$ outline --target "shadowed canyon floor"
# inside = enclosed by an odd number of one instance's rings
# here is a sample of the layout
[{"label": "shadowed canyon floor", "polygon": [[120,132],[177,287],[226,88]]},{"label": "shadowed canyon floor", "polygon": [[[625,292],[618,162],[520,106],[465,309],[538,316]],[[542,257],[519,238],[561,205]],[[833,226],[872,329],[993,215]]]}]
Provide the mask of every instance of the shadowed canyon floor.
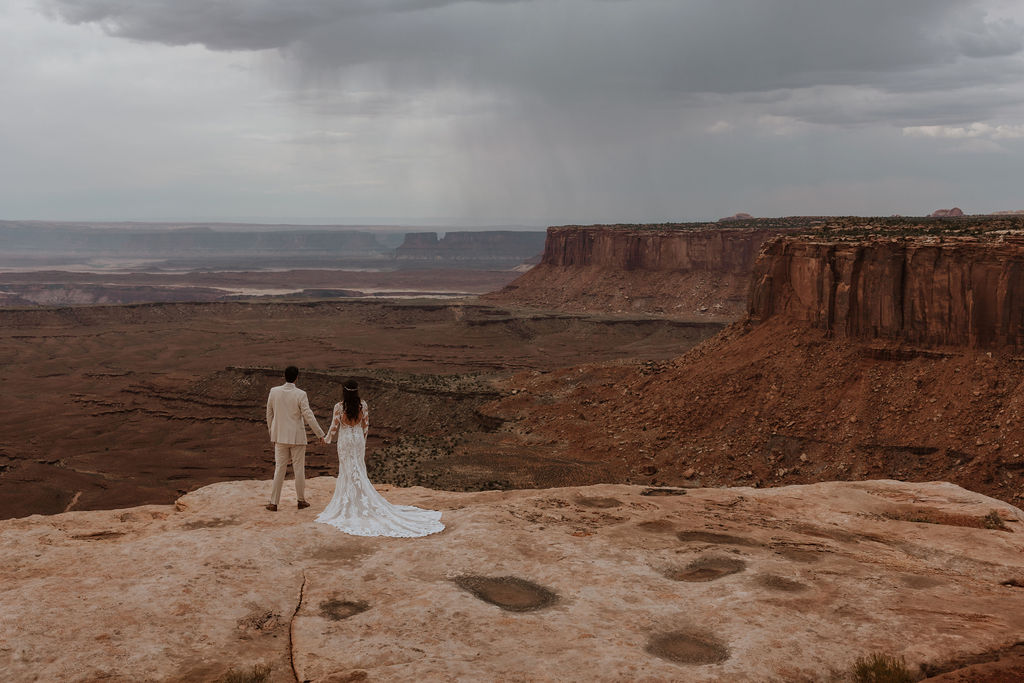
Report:
[{"label": "shadowed canyon floor", "polygon": [[359,271],[308,269],[298,270],[273,270],[229,272],[190,271],[181,273],[40,271],[0,272],[0,305],[24,307],[90,304],[120,304],[199,301],[208,302],[257,297],[339,298],[383,294],[389,296],[457,295],[480,294],[502,286],[517,275],[516,271],[447,270]]},{"label": "shadowed canyon floor", "polygon": [[511,378],[508,395],[484,407],[487,414],[506,421],[503,428],[535,444],[549,444],[550,455],[570,462],[590,460],[599,452],[618,481],[656,485],[741,485],[772,486],[820,481],[886,478],[916,481],[944,480],[1012,502],[1024,501],[1024,374],[1021,359],[1015,353],[959,348],[922,349],[896,343],[831,340],[824,332],[778,318],[759,325],[737,323],[682,356],[666,362],[595,363],[543,373],[527,371]]},{"label": "shadowed canyon floor", "polygon": [[[0,352],[8,372],[7,404],[0,420],[0,517],[166,502],[200,485],[222,480],[267,476],[273,465],[262,417],[266,391],[279,380],[279,367],[293,361],[305,369],[300,381],[324,422],[346,376],[357,376],[374,412],[367,465],[374,482],[457,490],[540,487],[613,482],[665,485],[773,485],[881,477],[920,481],[945,480],[1015,503],[1024,495],[1024,387],[1020,360],[1015,355],[958,348],[920,349],[894,343],[841,341],[780,319],[754,326],[738,323],[711,340],[721,325],[649,318],[528,312],[470,303],[356,302],[181,304],[1,311]],[[332,474],[336,465],[332,449],[311,449],[306,465],[311,474]]]},{"label": "shadowed canyon floor", "polygon": [[[446,531],[420,539],[359,538],[311,521],[334,489],[331,477],[310,480],[311,509],[297,511],[290,483],[278,514],[262,509],[268,481],[227,482],[204,487],[171,504],[0,520],[0,669],[14,680],[209,680],[262,665],[269,668],[269,681],[440,680],[847,681],[855,660],[875,652],[904,658],[911,670],[940,680],[1013,680],[1024,673],[1016,644],[1024,627],[1024,513],[1006,504],[946,483],[838,482],[767,489],[688,489],[681,495],[653,495],[641,486],[610,485],[576,488],[466,493],[380,487],[391,501],[443,510]],[[916,510],[940,518],[938,524],[903,520]]]},{"label": "shadowed canyon floor", "polygon": [[[583,358],[602,360],[666,360],[720,331],[722,325],[629,317],[511,312],[503,308],[462,303],[357,301],[348,302],[172,304],[0,311],[0,356],[8,384],[0,420],[0,517],[167,502],[208,482],[269,476],[274,463],[263,420],[266,392],[280,380],[281,367],[293,362],[304,369],[298,384],[308,391],[314,411],[325,424],[345,377],[357,376],[373,411],[367,462],[374,481],[452,489],[546,486],[614,480],[599,458],[567,461],[501,427],[501,421],[481,413],[480,407],[507,392],[505,378],[514,371],[568,367]],[[306,456],[309,474],[336,472],[334,451],[323,448]]]}]

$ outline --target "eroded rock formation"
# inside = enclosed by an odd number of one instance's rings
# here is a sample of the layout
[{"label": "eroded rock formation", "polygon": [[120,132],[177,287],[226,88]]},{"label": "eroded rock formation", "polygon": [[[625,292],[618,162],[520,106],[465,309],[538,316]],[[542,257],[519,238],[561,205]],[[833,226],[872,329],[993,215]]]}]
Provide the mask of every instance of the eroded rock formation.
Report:
[{"label": "eroded rock formation", "polygon": [[523,305],[568,310],[639,311],[686,315],[703,313],[728,318],[738,317],[744,312],[748,278],[755,259],[763,243],[780,232],[778,227],[722,227],[715,224],[688,224],[684,225],[612,226],[569,226],[549,228],[541,263],[499,292],[491,295],[492,299]]},{"label": "eroded rock formation", "polygon": [[51,223],[36,221],[0,221],[0,234],[5,252],[73,254],[79,257],[92,254],[128,256],[153,256],[164,258],[181,255],[248,255],[273,254],[278,256],[312,254],[338,255],[385,258],[390,250],[377,232],[333,226],[320,229],[305,229],[299,226],[254,226],[246,224],[161,224],[131,223],[104,225],[71,223]]},{"label": "eroded rock formation", "polygon": [[[442,680],[823,680],[849,673],[857,659],[876,652],[903,657],[911,670],[930,675],[961,668],[964,661],[994,661],[1018,640],[1024,626],[1023,514],[1017,508],[946,483],[846,482],[769,489],[657,489],[617,485],[525,491],[462,493],[383,488],[390,501],[441,509],[447,530],[422,539],[358,538],[312,521],[333,490],[333,477],[309,480],[310,510],[296,510],[289,482],[278,514],[263,510],[269,481],[219,483],[183,496],[177,504],[0,520],[0,612],[3,616],[0,665],[8,680],[216,680],[229,671],[248,672],[262,665],[269,681]],[[1019,661],[999,663],[1006,681],[1024,672]]]},{"label": "eroded rock formation", "polygon": [[679,271],[700,271],[743,274],[747,273],[762,244],[773,233],[767,230],[743,229],[682,230],[678,229],[638,226],[632,228],[568,226],[549,228],[541,265],[569,267],[595,266],[626,270]]},{"label": "eroded rock formation", "polygon": [[620,467],[620,481],[681,485],[694,480],[709,485],[807,483],[817,481],[887,477],[923,481],[942,479],[1013,502],[1024,500],[1020,476],[1024,438],[1024,380],[1020,360],[1024,304],[1024,223],[1020,217],[929,219],[828,218],[801,233],[779,236],[766,246],[754,269],[750,316],[671,362],[617,365],[591,363],[542,375],[522,373],[509,384],[516,392],[492,405],[493,415],[550,447],[560,460],[589,460],[596,454]]},{"label": "eroded rock formation", "polygon": [[1024,349],[1024,235],[1011,233],[994,237],[881,237],[852,241],[828,241],[806,236],[785,236],[769,244],[755,267],[749,305],[751,318],[760,321],[780,315],[823,329],[839,337],[898,340],[916,345]]},{"label": "eroded rock formation", "polygon": [[395,259],[401,262],[413,261],[418,262],[477,262],[495,267],[510,267],[538,257],[544,248],[544,233],[540,231],[525,231],[496,230],[492,231],[448,231],[439,240],[436,232],[407,233],[404,241],[395,251]]}]

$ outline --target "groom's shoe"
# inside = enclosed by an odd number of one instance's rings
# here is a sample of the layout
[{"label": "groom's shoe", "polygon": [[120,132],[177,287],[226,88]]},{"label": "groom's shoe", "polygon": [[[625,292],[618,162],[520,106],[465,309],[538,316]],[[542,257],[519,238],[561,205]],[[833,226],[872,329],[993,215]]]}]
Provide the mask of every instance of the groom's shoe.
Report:
[{"label": "groom's shoe", "polygon": [[309,503],[303,500],[299,500],[297,504],[297,508],[299,509],[303,509],[309,507],[310,505]]},{"label": "groom's shoe", "polygon": [[276,504],[271,503],[267,505],[266,504],[266,509],[273,512],[276,512],[278,508]]}]

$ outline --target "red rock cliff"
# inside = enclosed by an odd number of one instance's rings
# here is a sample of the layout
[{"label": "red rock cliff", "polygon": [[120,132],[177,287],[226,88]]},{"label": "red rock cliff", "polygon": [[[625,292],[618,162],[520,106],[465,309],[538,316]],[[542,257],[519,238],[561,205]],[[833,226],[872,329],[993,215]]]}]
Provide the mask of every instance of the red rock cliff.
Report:
[{"label": "red rock cliff", "polygon": [[1024,349],[1024,236],[1008,234],[991,237],[908,237],[876,238],[853,242],[817,240],[811,237],[783,236],[769,243],[755,265],[750,295],[750,317],[757,322],[781,315],[828,331],[837,337],[891,340],[923,346],[957,346]]},{"label": "red rock cliff", "polygon": [[717,273],[749,273],[762,244],[776,232],[770,230],[743,228],[736,229],[722,228],[702,230],[677,230],[640,227],[629,229],[569,226],[549,228],[541,263],[550,266],[573,267],[594,266],[626,270],[679,271],[701,271]]},{"label": "red rock cliff", "polygon": [[780,232],[778,227],[722,227],[715,224],[691,225],[566,226],[549,228],[541,263],[489,298],[509,303],[565,310],[598,311],[640,311],[688,315],[693,313],[728,317],[741,317],[746,308],[746,298],[751,268],[763,243]]}]

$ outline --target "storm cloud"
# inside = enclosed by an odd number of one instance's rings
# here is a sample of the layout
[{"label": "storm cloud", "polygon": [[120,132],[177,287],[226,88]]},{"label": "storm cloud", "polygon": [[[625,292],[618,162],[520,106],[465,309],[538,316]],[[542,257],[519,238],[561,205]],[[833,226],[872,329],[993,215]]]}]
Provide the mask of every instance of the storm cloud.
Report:
[{"label": "storm cloud", "polygon": [[[959,184],[955,176],[934,177],[934,154],[972,154],[1006,152],[1024,118],[1024,13],[1014,3],[995,0],[729,0],[296,0],[290,3],[267,0],[42,0],[45,14],[67,25],[98,28],[111,40],[241,57],[272,84],[264,98],[289,106],[308,130],[251,134],[295,147],[337,149],[343,162],[390,169],[370,181],[415,189],[408,211],[427,195],[456,213],[506,216],[528,201],[539,218],[636,219],[698,217],[729,210],[785,211],[787,197],[812,197],[804,212],[820,212],[836,193],[818,200],[808,184],[859,182],[868,196],[881,161],[895,174],[888,186],[878,185],[879,204],[906,196],[925,202]],[[977,202],[1008,201],[983,191]],[[756,183],[752,170],[773,176]],[[835,210],[848,211],[859,194]]]},{"label": "storm cloud", "polygon": [[110,35],[171,45],[199,44],[211,50],[280,50],[305,68],[327,72],[366,68],[396,84],[430,86],[453,82],[476,88],[503,88],[552,96],[561,93],[644,92],[661,96],[697,92],[730,93],[828,85],[872,85],[891,88],[891,74],[944,68],[966,59],[990,59],[1018,55],[1024,45],[1024,31],[1013,18],[990,15],[985,3],[956,0],[860,0],[856,2],[823,2],[819,0],[555,0],[547,3],[536,0],[368,0],[341,3],[330,0],[298,0],[286,3],[267,0],[159,0],[141,3],[131,0],[50,0],[46,6],[71,23],[97,23]]}]

